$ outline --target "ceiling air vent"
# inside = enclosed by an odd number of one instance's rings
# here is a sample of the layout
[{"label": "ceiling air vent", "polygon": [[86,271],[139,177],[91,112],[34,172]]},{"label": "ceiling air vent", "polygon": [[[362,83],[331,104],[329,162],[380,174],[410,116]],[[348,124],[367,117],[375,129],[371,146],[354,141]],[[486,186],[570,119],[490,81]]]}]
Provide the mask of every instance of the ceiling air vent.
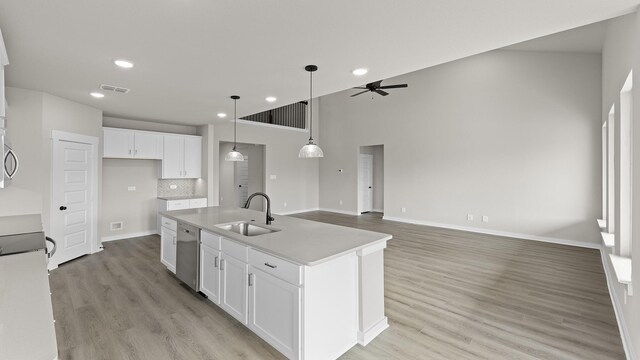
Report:
[{"label": "ceiling air vent", "polygon": [[129,92],[131,90],[130,89],[111,85],[101,84],[99,88],[105,91],[108,91],[125,94]]}]

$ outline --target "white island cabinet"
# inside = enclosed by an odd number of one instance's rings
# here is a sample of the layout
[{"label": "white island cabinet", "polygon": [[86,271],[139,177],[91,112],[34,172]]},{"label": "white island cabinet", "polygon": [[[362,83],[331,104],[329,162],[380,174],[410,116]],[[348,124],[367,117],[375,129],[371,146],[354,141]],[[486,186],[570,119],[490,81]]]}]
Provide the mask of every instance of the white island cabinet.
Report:
[{"label": "white island cabinet", "polygon": [[[201,228],[200,261],[200,289],[210,300],[246,326],[289,359],[317,360],[336,359],[357,344],[365,346],[389,326],[384,311],[384,291],[383,252],[390,235],[320,223],[276,215],[272,225],[261,224],[258,219],[263,219],[264,213],[245,209],[216,207],[165,212],[163,216]],[[245,236],[221,229],[215,225],[244,221],[275,230],[271,233],[257,236]]]}]

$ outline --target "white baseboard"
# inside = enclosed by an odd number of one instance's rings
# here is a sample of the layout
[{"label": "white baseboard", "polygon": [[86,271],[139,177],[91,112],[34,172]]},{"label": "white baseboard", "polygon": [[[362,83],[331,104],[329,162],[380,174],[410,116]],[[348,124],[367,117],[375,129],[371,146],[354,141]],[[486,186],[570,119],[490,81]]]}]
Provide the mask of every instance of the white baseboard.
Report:
[{"label": "white baseboard", "polygon": [[389,327],[388,319],[385,315],[385,317],[365,331],[358,331],[358,343],[363,346],[365,346],[382,332]]},{"label": "white baseboard", "polygon": [[353,215],[355,216],[360,215],[357,212],[353,211],[336,209],[324,208],[320,208],[317,210],[321,211],[330,212],[348,215]]},{"label": "white baseboard", "polygon": [[385,211],[382,209],[374,209],[371,211],[375,212],[379,212],[382,213]]},{"label": "white baseboard", "polygon": [[282,216],[288,215],[302,213],[310,212],[320,210],[317,208],[310,208],[312,209],[299,210],[280,212],[274,212],[274,214],[279,215],[284,215]]},{"label": "white baseboard", "polygon": [[552,243],[587,248],[600,249],[600,243],[590,243],[573,240],[532,235],[526,234],[508,232],[488,229],[438,223],[428,221],[400,218],[387,216],[383,216],[383,220],[387,220],[435,227],[442,228],[465,231],[484,234],[530,240]]},{"label": "white baseboard", "polygon": [[114,235],[112,236],[105,236],[101,238],[101,242],[106,242],[130,238],[139,237],[151,235],[155,235],[157,234],[157,230],[153,229],[155,230],[150,230],[139,232],[130,233]]},{"label": "white baseboard", "polygon": [[607,261],[607,246],[602,245],[600,250],[602,263],[604,270],[610,296],[617,322],[624,350],[626,355],[626,359],[631,360],[635,360],[636,358],[634,353],[630,336],[624,317],[623,313],[617,294],[613,285],[617,283],[617,279],[610,271]]}]

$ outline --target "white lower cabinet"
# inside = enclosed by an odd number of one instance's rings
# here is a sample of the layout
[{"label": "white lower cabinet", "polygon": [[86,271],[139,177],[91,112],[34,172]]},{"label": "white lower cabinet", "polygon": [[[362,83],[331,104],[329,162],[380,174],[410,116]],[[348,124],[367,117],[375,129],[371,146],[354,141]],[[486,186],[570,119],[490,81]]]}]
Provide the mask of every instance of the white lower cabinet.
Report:
[{"label": "white lower cabinet", "polygon": [[219,250],[213,248],[202,243],[200,250],[200,286],[201,292],[207,295],[208,299],[214,303],[220,305],[220,281],[221,275],[219,270],[220,266],[220,258],[221,254]]},{"label": "white lower cabinet", "polygon": [[299,359],[300,328],[301,296],[302,292],[301,288],[266,273],[250,265],[249,272],[249,320],[248,327],[289,359]]},{"label": "white lower cabinet", "polygon": [[248,267],[247,263],[237,259],[222,252],[220,259],[221,289],[220,307],[239,321],[246,325],[247,324],[248,296]]},{"label": "white lower cabinet", "polygon": [[174,273],[176,272],[176,245],[177,235],[176,231],[170,229],[162,225],[161,230],[161,261],[168,269]]}]

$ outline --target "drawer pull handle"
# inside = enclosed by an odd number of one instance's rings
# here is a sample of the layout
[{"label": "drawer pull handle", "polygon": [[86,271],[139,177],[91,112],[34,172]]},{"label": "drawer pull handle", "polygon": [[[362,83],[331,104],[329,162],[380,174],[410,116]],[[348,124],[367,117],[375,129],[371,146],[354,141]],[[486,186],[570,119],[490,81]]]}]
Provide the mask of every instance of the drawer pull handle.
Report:
[{"label": "drawer pull handle", "polygon": [[217,255],[214,259],[214,268],[218,268],[219,266],[219,258]]},{"label": "drawer pull handle", "polygon": [[264,265],[273,269],[277,268],[277,265],[273,265],[268,263],[267,261],[265,264],[264,262]]}]

